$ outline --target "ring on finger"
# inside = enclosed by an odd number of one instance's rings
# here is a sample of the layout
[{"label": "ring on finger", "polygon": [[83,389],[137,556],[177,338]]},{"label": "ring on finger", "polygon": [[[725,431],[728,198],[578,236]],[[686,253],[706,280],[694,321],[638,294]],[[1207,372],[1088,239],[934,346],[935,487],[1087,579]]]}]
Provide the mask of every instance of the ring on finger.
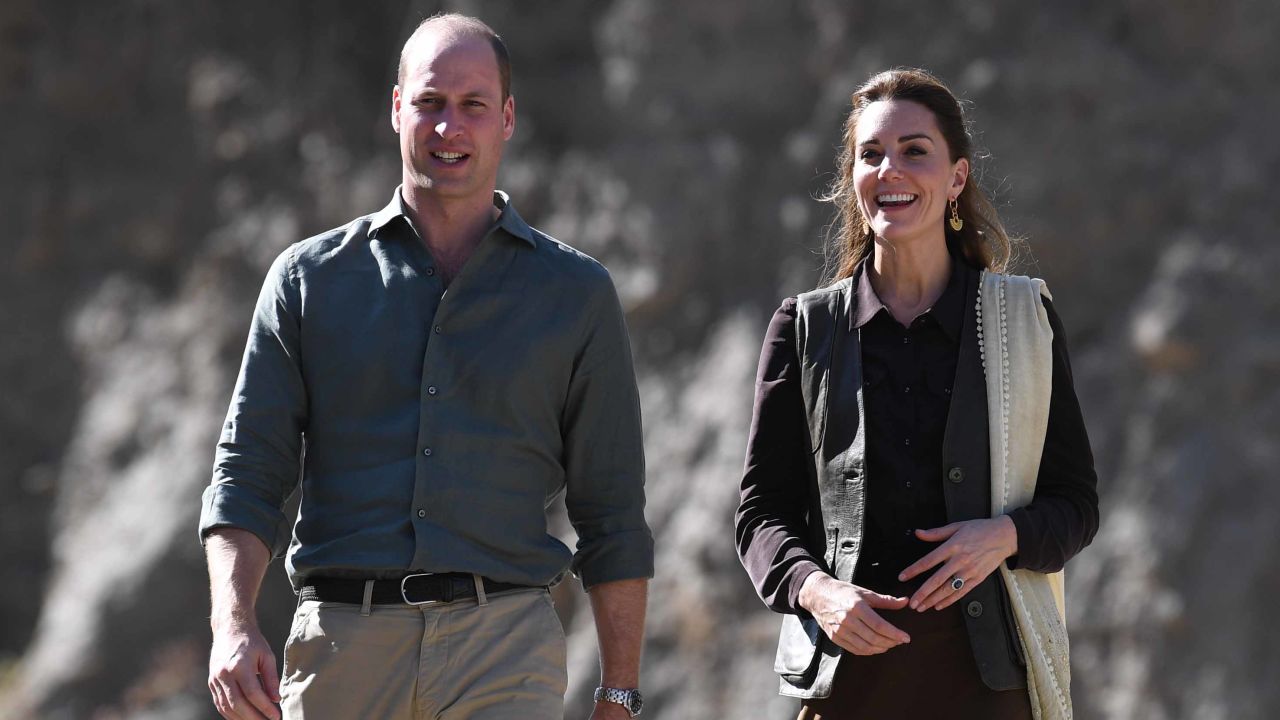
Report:
[{"label": "ring on finger", "polygon": [[958,576],[953,576],[950,583],[951,588],[955,591],[959,591],[963,588],[965,584],[965,580]]}]

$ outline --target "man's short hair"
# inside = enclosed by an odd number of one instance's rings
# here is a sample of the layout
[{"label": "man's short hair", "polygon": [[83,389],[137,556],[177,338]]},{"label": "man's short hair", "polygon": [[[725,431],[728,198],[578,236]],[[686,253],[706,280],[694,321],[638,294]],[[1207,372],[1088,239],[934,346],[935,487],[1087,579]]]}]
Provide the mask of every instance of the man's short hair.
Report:
[{"label": "man's short hair", "polygon": [[489,42],[494,52],[499,72],[503,102],[510,96],[511,71],[509,55],[505,44],[499,35],[487,24],[476,18],[456,13],[440,13],[423,20],[405,43],[400,55],[397,84],[403,85],[406,72],[406,66],[410,49],[421,36],[436,30],[441,30],[448,35],[459,36],[470,36],[482,38]]}]

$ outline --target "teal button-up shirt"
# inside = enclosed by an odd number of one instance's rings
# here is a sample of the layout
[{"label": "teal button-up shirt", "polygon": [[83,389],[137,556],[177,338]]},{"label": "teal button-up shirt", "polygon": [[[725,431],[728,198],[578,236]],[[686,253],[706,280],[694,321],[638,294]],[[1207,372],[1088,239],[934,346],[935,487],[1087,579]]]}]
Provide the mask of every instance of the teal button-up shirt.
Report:
[{"label": "teal button-up shirt", "polygon": [[[409,221],[399,190],[382,211],[289,247],[272,265],[258,300],[242,366],[216,453],[212,484],[204,491],[200,534],[221,526],[251,530],[279,555],[288,547],[286,565],[295,589],[310,576],[385,578],[412,572],[469,572],[507,583],[552,584],[571,567],[587,585],[653,575],[653,540],[644,518],[644,469],[639,406],[630,347],[620,304],[609,274],[597,261],[526,225],[502,192],[494,197],[501,216],[446,291],[431,255]],[[548,533],[545,509],[561,491],[578,538],[576,553]],[[301,505],[291,540],[282,506],[301,481]]]}]

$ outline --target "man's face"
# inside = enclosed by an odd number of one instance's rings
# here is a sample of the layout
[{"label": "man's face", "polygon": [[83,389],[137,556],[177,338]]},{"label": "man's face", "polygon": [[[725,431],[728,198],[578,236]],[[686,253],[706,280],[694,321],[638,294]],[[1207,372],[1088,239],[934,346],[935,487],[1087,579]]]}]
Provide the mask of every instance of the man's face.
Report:
[{"label": "man's face", "polygon": [[400,139],[405,190],[422,192],[441,200],[491,201],[504,144],[514,132],[514,98],[502,99],[501,83],[495,53],[487,40],[474,36],[439,33],[418,38],[409,54],[402,83],[393,90],[392,124]]}]

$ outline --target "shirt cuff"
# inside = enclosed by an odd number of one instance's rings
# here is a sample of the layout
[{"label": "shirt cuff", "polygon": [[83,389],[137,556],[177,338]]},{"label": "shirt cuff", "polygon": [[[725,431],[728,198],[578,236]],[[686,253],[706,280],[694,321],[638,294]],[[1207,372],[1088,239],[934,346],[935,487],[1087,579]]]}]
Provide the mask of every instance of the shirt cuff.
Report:
[{"label": "shirt cuff", "polygon": [[204,489],[199,527],[199,535],[202,546],[210,531],[223,527],[232,527],[249,531],[258,537],[272,552],[273,557],[282,557],[287,549],[290,536],[287,519],[279,509],[248,490],[226,482],[219,482]]},{"label": "shirt cuff", "polygon": [[646,528],[615,533],[580,544],[572,564],[573,573],[580,578],[585,589],[601,583],[635,578],[652,578],[654,574],[654,543],[651,532]]},{"label": "shirt cuff", "polygon": [[783,580],[786,590],[788,601],[792,612],[803,617],[809,617],[809,612],[799,605],[799,594],[804,583],[812,573],[822,571],[821,567],[811,561],[802,561],[797,563],[788,570]]},{"label": "shirt cuff", "polygon": [[1035,523],[1023,506],[1010,511],[1008,515],[1014,524],[1017,538],[1017,549],[1016,554],[1006,559],[1005,564],[1009,570],[1019,569],[1026,565],[1026,560],[1034,554],[1033,548],[1038,544],[1032,540],[1038,531]]}]

